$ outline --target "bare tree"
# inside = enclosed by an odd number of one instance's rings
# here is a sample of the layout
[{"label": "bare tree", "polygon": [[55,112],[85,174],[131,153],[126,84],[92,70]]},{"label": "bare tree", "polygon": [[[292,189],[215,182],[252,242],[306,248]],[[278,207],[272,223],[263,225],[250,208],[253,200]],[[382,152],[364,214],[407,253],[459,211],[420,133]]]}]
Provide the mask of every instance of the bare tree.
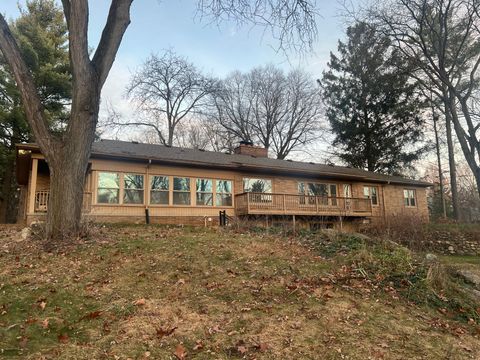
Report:
[{"label": "bare tree", "polygon": [[217,123],[201,117],[182,126],[175,134],[175,144],[181,147],[231,153],[236,145],[237,141]]},{"label": "bare tree", "polygon": [[[125,32],[130,22],[130,8],[133,0],[111,0],[110,10],[98,45],[91,58],[88,38],[89,0],[62,0],[64,13],[68,28],[70,61],[73,78],[71,112],[65,128],[61,135],[52,133],[48,126],[47,117],[40,99],[39,92],[4,17],[0,14],[0,49],[11,69],[20,92],[27,119],[36,140],[50,167],[51,189],[47,218],[46,233],[48,238],[62,238],[67,235],[79,233],[84,182],[98,118],[101,91],[115,58]],[[224,16],[244,22],[259,24],[263,21],[265,26],[277,30],[282,44],[294,43],[311,45],[316,35],[314,8],[314,2],[306,0],[265,0],[261,1],[225,0],[206,1],[199,0],[199,12],[215,21],[222,21]],[[257,16],[249,17],[248,11]]]},{"label": "bare tree", "polygon": [[147,128],[158,137],[157,142],[169,146],[173,145],[179,124],[192,119],[205,104],[206,97],[215,89],[216,81],[203,75],[196,67],[185,58],[176,54],[171,50],[167,50],[162,56],[152,55],[146,60],[142,66],[132,77],[127,89],[127,95],[131,102],[139,111],[142,115],[135,119],[123,119],[119,116],[109,116],[109,126],[124,128],[133,126]]},{"label": "bare tree", "polygon": [[316,84],[308,74],[297,70],[289,73],[286,79],[287,88],[286,92],[287,94],[285,114],[275,128],[273,139],[273,147],[278,159],[284,159],[294,150],[306,146],[321,135],[323,128],[321,121],[321,112],[320,91]]},{"label": "bare tree", "polygon": [[233,73],[224,80],[214,98],[216,112],[213,116],[220,125],[229,133],[240,140],[257,142],[274,152],[276,157],[280,159],[286,158],[291,151],[306,145],[314,139],[320,128],[320,92],[314,80],[307,74],[299,70],[295,70],[286,75],[283,71],[272,66],[257,67],[245,74],[237,72]]},{"label": "bare tree", "polygon": [[254,99],[254,92],[252,83],[250,78],[237,70],[220,82],[216,92],[213,93],[213,110],[208,114],[229,133],[234,137],[244,141],[252,141],[253,137],[253,130],[252,126],[255,108]]},{"label": "bare tree", "polygon": [[458,217],[459,209],[455,171],[455,163],[451,130],[452,124],[466,160],[476,179],[478,192],[480,193],[480,143],[478,133],[480,126],[471,106],[471,100],[479,80],[478,68],[480,64],[480,3],[476,0],[393,0],[370,9],[369,15],[395,42],[397,46],[417,69],[416,80],[435,94],[444,105],[449,153],[452,193],[454,200],[454,216]]}]

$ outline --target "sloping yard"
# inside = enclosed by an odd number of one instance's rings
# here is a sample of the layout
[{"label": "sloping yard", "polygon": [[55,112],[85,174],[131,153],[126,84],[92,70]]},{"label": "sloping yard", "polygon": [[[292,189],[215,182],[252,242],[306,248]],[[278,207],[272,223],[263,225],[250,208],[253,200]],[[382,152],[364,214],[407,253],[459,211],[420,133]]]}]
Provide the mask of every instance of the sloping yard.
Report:
[{"label": "sloping yard", "polygon": [[402,296],[393,283],[384,283],[385,273],[374,277],[365,270],[354,269],[294,239],[262,233],[136,226],[109,226],[95,229],[90,237],[51,252],[45,251],[38,240],[14,241],[19,237],[17,228],[5,226],[0,233],[0,356],[27,359],[241,359],[480,359],[477,319],[464,320],[447,310],[414,303]]}]

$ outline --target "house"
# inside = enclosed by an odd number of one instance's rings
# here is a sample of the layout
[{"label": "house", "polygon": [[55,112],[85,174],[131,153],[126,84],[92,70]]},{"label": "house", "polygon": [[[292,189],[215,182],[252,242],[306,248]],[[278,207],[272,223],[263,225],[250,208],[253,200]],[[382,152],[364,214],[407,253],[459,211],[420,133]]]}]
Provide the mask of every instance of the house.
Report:
[{"label": "house", "polygon": [[[393,176],[388,176],[353,168],[268,158],[267,150],[248,143],[241,143],[232,154],[123,141],[101,140],[93,144],[88,170],[85,179],[85,188],[83,208],[84,216],[99,221],[146,222],[146,213],[151,223],[182,224],[217,224],[220,210],[232,217],[254,219],[273,223],[288,220],[312,226],[339,222],[355,224],[380,222],[390,217],[407,215],[428,221],[426,190],[430,183]],[[45,217],[48,210],[49,188],[49,167],[36,144],[17,144],[17,176],[21,189],[21,218],[28,223]]]}]

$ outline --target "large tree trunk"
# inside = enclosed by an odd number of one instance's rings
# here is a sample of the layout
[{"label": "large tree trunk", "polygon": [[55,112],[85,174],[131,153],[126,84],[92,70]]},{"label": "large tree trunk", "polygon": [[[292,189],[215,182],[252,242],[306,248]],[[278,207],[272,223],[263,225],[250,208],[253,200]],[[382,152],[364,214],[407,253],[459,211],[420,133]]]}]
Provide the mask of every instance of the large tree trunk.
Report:
[{"label": "large tree trunk", "polygon": [[437,160],[440,190],[440,198],[443,218],[446,219],[447,217],[447,213],[446,209],[444,189],[443,178],[443,174],[441,158],[441,153],[437,122],[438,124],[438,118],[435,112],[433,104],[432,109],[434,129],[435,141]]},{"label": "large tree trunk", "polygon": [[9,223],[14,221],[15,214],[11,214],[11,210],[15,207],[13,203],[15,200],[14,188],[13,184],[14,178],[14,171],[15,167],[14,162],[14,157],[9,153],[6,165],[4,170],[4,174],[2,186],[2,190],[3,200],[0,205],[0,223]]},{"label": "large tree trunk", "polygon": [[456,168],[454,148],[452,132],[452,112],[455,111],[453,102],[451,96],[445,88],[443,95],[445,107],[446,133],[449,164],[450,176],[450,182],[452,201],[453,217],[455,220],[459,220],[458,188],[457,183]]},{"label": "large tree trunk", "polygon": [[67,140],[58,145],[58,149],[47,157],[50,171],[50,197],[48,207],[46,230],[47,239],[59,239],[66,238],[79,233],[81,225],[81,215],[86,172],[91,151],[91,147],[95,137],[95,131],[98,118],[100,99],[100,91],[95,77],[91,77],[89,82],[90,86],[81,87],[74,95],[76,104],[71,113],[72,118],[66,131]]},{"label": "large tree trunk", "polygon": [[[57,155],[50,165],[50,195],[47,214],[46,231],[47,237],[57,239],[66,238],[79,233],[81,224],[81,215],[85,177],[88,162],[78,160],[84,156],[73,154],[68,150]],[[75,159],[76,155],[79,158]]]}]

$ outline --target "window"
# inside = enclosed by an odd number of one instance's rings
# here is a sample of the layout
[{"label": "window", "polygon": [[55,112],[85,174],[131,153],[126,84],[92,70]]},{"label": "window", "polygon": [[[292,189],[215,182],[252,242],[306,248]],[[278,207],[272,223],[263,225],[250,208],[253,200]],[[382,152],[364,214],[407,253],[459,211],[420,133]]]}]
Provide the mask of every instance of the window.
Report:
[{"label": "window", "polygon": [[158,205],[169,205],[169,176],[151,176],[150,193],[150,203]]},{"label": "window", "polygon": [[[316,200],[321,204],[328,205],[329,201],[329,197],[333,197],[330,200],[332,205],[337,205],[337,198],[336,200],[337,193],[337,188],[336,184],[314,183],[310,183],[298,182],[298,188],[299,194],[304,195],[311,197],[308,201],[309,204],[315,204],[315,197],[322,197]],[[305,203],[305,201],[303,198],[301,203]]]},{"label": "window", "polygon": [[378,198],[377,191],[377,187],[374,187],[364,186],[364,197],[370,199],[371,199],[372,205],[378,205]]},{"label": "window", "polygon": [[118,173],[100,172],[98,176],[97,202],[101,204],[119,204],[120,178]]},{"label": "window", "polygon": [[404,189],[404,202],[405,206],[410,207],[415,207],[416,205],[416,191],[413,189]]},{"label": "window", "polygon": [[213,193],[212,180],[208,179],[197,179],[196,182],[196,205],[211,206],[213,205]]},{"label": "window", "polygon": [[269,193],[273,192],[272,191],[272,181],[267,179],[249,178],[244,178],[243,180],[243,184],[244,192]]},{"label": "window", "polygon": [[123,181],[124,185],[123,202],[125,204],[144,204],[144,176],[135,174],[124,174]]},{"label": "window", "polygon": [[173,180],[173,205],[191,205],[190,186],[190,178],[186,178],[174,177]]},{"label": "window", "polygon": [[219,206],[232,206],[232,181],[228,180],[217,180],[216,183],[216,205]]}]

